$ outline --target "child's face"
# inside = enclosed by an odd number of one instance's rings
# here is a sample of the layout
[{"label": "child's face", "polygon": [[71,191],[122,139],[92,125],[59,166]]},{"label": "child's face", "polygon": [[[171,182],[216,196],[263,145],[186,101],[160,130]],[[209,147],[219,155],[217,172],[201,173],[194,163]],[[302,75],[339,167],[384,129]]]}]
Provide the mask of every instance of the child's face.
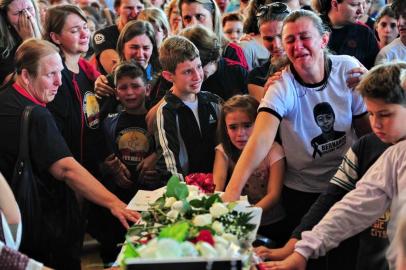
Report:
[{"label": "child's face", "polygon": [[200,91],[204,76],[201,62],[199,56],[192,61],[188,60],[178,64],[174,73],[168,72],[169,79],[173,84],[173,93],[183,100],[195,101],[195,95]]},{"label": "child's face", "polygon": [[331,113],[327,113],[323,114],[320,114],[316,116],[316,122],[317,124],[324,133],[331,131],[333,129],[335,118],[334,120],[334,115]]},{"label": "child's face", "polygon": [[232,144],[238,149],[241,150],[244,148],[252,132],[253,128],[253,122],[247,114],[240,110],[239,110],[226,114],[225,119],[226,126],[228,135]]},{"label": "child's face", "polygon": [[145,97],[149,95],[149,88],[140,77],[134,79],[129,77],[123,77],[118,80],[116,88],[117,93],[117,97],[126,110],[137,111],[137,110],[142,111],[145,107]]},{"label": "child's face", "polygon": [[225,35],[227,39],[233,42],[239,42],[240,39],[243,33],[243,23],[239,21],[227,21],[224,26],[223,30]]},{"label": "child's face", "polygon": [[364,98],[364,100],[370,115],[370,121],[373,132],[384,142],[393,144],[397,142],[406,138],[406,126],[404,123],[404,119],[406,115],[406,107],[398,104],[390,104],[386,103],[380,99]]},{"label": "child's face", "polygon": [[385,42],[383,43],[388,44],[394,40],[398,35],[397,21],[396,18],[395,18],[388,16],[383,16],[378,23],[376,27],[376,31],[377,31],[380,41]]},{"label": "child's face", "polygon": [[124,44],[123,52],[125,60],[129,60],[133,59],[145,69],[148,65],[153,51],[153,45],[150,39],[147,35],[143,34],[143,35],[136,36]]}]

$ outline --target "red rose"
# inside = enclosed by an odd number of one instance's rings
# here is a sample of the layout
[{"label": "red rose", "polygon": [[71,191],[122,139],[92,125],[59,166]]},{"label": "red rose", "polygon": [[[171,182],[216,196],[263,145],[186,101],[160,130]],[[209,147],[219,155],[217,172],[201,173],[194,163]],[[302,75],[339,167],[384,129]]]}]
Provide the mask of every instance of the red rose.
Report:
[{"label": "red rose", "polygon": [[215,189],[215,186],[213,180],[213,175],[210,173],[204,174],[206,173],[194,173],[187,176],[186,176],[185,180],[188,185],[194,185],[198,187],[199,187],[199,189],[205,193],[213,193]]},{"label": "red rose", "polygon": [[212,235],[210,231],[208,230],[202,230],[198,233],[200,234],[191,242],[196,243],[200,241],[205,242],[206,242],[213,246],[214,246],[214,240]]}]

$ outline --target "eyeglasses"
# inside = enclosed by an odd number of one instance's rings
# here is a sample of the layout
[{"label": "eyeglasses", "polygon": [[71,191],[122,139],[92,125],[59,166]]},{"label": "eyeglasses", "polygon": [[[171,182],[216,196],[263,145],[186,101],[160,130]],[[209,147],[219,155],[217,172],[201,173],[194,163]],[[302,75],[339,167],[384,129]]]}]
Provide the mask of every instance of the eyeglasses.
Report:
[{"label": "eyeglasses", "polygon": [[268,13],[273,14],[289,14],[290,12],[290,10],[286,4],[278,2],[274,3],[268,4],[267,5],[263,5],[259,7],[257,13],[256,12],[256,17],[261,17],[268,14]]}]

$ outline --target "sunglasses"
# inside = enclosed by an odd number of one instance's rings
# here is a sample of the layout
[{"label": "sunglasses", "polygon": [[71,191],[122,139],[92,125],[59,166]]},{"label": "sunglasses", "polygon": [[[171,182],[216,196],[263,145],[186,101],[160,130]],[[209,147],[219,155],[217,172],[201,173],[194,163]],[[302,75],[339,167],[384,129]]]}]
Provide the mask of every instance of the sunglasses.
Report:
[{"label": "sunglasses", "polygon": [[286,4],[278,2],[274,3],[268,4],[267,5],[263,5],[259,7],[257,12],[256,15],[257,18],[261,17],[270,13],[271,14],[289,14],[290,12],[290,10]]}]

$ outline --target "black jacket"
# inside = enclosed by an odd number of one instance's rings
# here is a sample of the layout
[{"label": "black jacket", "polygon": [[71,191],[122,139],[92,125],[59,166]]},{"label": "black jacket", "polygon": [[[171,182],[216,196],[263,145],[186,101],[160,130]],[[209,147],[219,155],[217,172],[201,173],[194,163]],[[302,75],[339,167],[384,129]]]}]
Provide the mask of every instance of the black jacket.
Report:
[{"label": "black jacket", "polygon": [[166,94],[164,101],[158,108],[154,130],[154,134],[157,146],[157,151],[159,158],[157,165],[157,169],[167,176],[176,175],[181,179],[189,173],[202,172],[212,172],[213,167],[216,142],[216,130],[219,117],[221,99],[217,96],[208,92],[201,92],[197,94],[198,102],[199,125],[197,122],[192,110],[187,106],[176,96],[171,93]]}]

